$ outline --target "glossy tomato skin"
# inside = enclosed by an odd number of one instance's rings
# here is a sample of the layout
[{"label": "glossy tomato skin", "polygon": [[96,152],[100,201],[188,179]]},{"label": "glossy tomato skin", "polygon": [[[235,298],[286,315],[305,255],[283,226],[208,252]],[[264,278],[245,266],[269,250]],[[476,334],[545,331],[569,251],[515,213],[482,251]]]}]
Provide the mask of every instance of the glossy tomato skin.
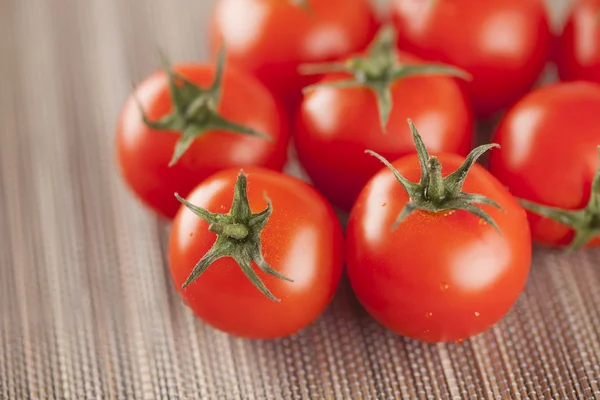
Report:
[{"label": "glossy tomato skin", "polygon": [[293,107],[301,99],[301,89],[317,79],[313,76],[301,76],[297,68],[303,63],[323,62],[338,59],[352,52],[360,50],[368,44],[376,32],[377,24],[368,0],[308,0],[310,10],[306,11],[289,0],[219,0],[214,10],[211,27],[211,40],[213,52],[216,53],[224,40],[227,46],[228,60],[245,69],[257,77],[283,102]]},{"label": "glossy tomato skin", "polygon": [[[462,340],[484,331],[500,320],[511,308],[524,288],[530,267],[531,255],[531,240],[525,213],[515,199],[481,165],[475,164],[466,180],[464,192],[482,194],[502,205],[503,211],[487,206],[482,206],[496,222],[503,234],[499,234],[493,227],[466,211],[446,212],[434,214],[417,211],[407,217],[396,230],[391,230],[392,225],[409,198],[389,169],[383,169],[374,176],[361,193],[351,213],[347,230],[347,272],[353,288],[358,298],[370,314],[382,324],[396,333],[415,339],[428,342],[442,342]],[[421,176],[417,155],[411,155],[392,163],[408,180],[418,182]],[[443,166],[444,175],[455,170],[465,158],[443,152],[438,156]]]},{"label": "glossy tomato skin", "polygon": [[[308,93],[304,98],[299,109],[294,137],[300,161],[316,187],[336,206],[349,211],[361,190],[370,178],[381,169],[381,162],[364,152],[370,149],[392,160],[415,152],[412,135],[406,121],[410,117],[421,128],[425,145],[433,152],[453,152],[465,156],[471,148],[474,124],[472,112],[466,96],[454,79],[446,76],[414,76],[397,81],[392,87],[393,108],[386,132],[382,131],[375,95],[372,90],[364,88],[340,88],[322,87]],[[421,62],[413,56],[401,52],[400,59],[407,64],[417,64]],[[323,82],[348,78],[341,75],[330,74],[324,77]]]},{"label": "glossy tomato skin", "polygon": [[556,60],[560,77],[563,81],[584,80],[600,83],[600,21],[597,17],[600,13],[600,0],[580,0],[575,2],[566,23],[563,31],[557,43]]},{"label": "glossy tomato skin", "polygon": [[[305,327],[321,314],[334,295],[341,277],[343,262],[343,236],[341,226],[331,207],[318,192],[304,182],[290,176],[259,168],[244,168],[248,178],[249,205],[254,213],[264,210],[267,205],[263,193],[267,194],[273,205],[273,212],[261,236],[264,258],[273,268],[295,282],[283,281],[262,272],[252,263],[258,275],[269,289],[281,302],[272,301],[258,291],[245,276],[233,259],[223,258],[216,261],[195,281],[185,289],[181,288],[194,266],[213,245],[216,235],[208,231],[208,224],[183,206],[173,222],[169,248],[169,260],[174,283],[183,298],[196,315],[215,328],[237,336],[264,339],[288,336]],[[238,169],[231,169],[217,173],[199,185],[187,199],[192,203],[216,213],[226,213],[231,206]]]},{"label": "glossy tomato skin", "polygon": [[465,85],[476,113],[481,116],[488,116],[510,105],[521,97],[534,85],[545,65],[550,52],[552,39],[543,0],[488,0],[484,1],[458,0],[419,1],[413,0],[392,0],[393,17],[399,30],[399,48],[417,55],[426,60],[439,60],[459,67],[472,74],[473,80]]},{"label": "glossy tomato skin", "polygon": [[[600,86],[593,83],[581,82],[560,83],[538,89],[525,97],[509,111],[494,134],[493,141],[501,145],[501,150],[491,153],[489,169],[515,196],[545,205],[568,209],[580,209],[586,206],[589,199],[593,177],[598,166],[598,146],[600,142]],[[538,242],[553,246],[562,246],[571,242],[574,232],[565,225],[528,213],[533,238]],[[595,238],[587,245],[599,245],[600,240]]]},{"label": "glossy tomato skin", "polygon": [[[254,165],[281,170],[286,160],[286,154],[289,137],[283,114],[268,91],[252,77],[231,67],[225,67],[222,95],[218,109],[223,118],[271,135],[272,141],[240,134],[218,131],[207,132],[193,143],[189,149],[173,167],[168,166],[181,133],[153,130],[145,125],[132,95],[128,98],[118,119],[116,149],[121,173],[128,185],[144,203],[166,218],[172,219],[181,204],[174,197],[175,191],[184,197],[199,183],[217,171],[232,167]],[[156,72],[141,83],[136,90],[137,96],[151,121],[159,120],[173,109],[166,75],[162,72]],[[193,83],[203,87],[210,86],[214,77],[214,67],[202,64],[183,64],[174,68]]]}]

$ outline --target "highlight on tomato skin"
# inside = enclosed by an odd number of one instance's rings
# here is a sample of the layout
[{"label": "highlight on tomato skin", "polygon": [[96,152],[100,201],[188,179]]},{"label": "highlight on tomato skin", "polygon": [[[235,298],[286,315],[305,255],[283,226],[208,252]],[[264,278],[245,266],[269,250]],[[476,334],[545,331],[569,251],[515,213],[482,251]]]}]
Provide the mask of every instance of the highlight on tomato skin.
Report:
[{"label": "highlight on tomato skin", "polygon": [[530,93],[513,106],[505,116],[494,133],[493,140],[502,146],[502,151],[494,153],[490,156],[489,169],[526,206],[533,239],[537,242],[552,247],[574,249],[600,245],[600,185],[597,181],[599,165],[598,147],[600,143],[600,85],[591,82],[577,81],[558,83],[540,88]]},{"label": "highlight on tomato skin", "polygon": [[[185,206],[181,207],[174,220],[169,241],[169,263],[174,285],[185,302],[200,319],[217,329],[241,337],[260,339],[285,337],[296,333],[310,324],[323,312],[335,294],[341,278],[343,263],[343,235],[341,225],[332,208],[316,190],[296,178],[266,169],[250,167],[241,172],[247,176],[247,200],[253,214],[262,213],[271,206],[271,212],[264,226],[253,240],[259,237],[260,247],[265,262],[275,273],[268,273],[266,264],[261,266],[254,261],[261,258],[251,251],[245,252],[246,239],[224,240],[214,232],[220,232]],[[240,175],[240,169],[228,169],[215,174],[198,185],[186,199],[189,203],[213,213],[227,214],[233,205],[234,191]],[[233,254],[254,254],[249,275],[241,268],[244,256],[236,257],[240,263],[230,256],[219,257],[190,282],[190,275],[201,259],[216,246],[217,237],[224,243],[235,243],[242,246],[242,251]],[[254,274],[258,277],[272,297],[259,290]],[[251,225],[247,231],[251,233],[256,225]],[[228,246],[224,252],[232,250]]]},{"label": "highlight on tomato skin", "polygon": [[[365,186],[351,212],[347,228],[346,249],[347,271],[350,282],[361,304],[382,325],[403,336],[426,342],[445,342],[460,341],[485,331],[501,320],[510,310],[524,290],[531,263],[531,239],[525,212],[514,197],[487,171],[478,164],[472,164],[462,185],[457,185],[452,173],[466,165],[465,157],[441,152],[434,157],[422,152],[386,164]],[[492,146],[477,149],[472,161]]]},{"label": "highlight on tomato skin", "polygon": [[392,17],[399,31],[399,49],[412,53],[424,59],[444,62],[463,69],[473,75],[473,81],[462,83],[466,89],[477,116],[487,118],[511,105],[530,90],[538,80],[550,56],[552,45],[552,40],[546,7],[543,0],[487,0],[483,1],[463,0],[391,0]]},{"label": "highlight on tomato skin", "polygon": [[362,50],[372,38],[377,28],[377,23],[369,0],[306,0],[302,2],[295,0],[217,0],[210,23],[210,47],[215,54],[223,42],[229,47],[228,60],[257,77],[278,99],[289,110],[295,109],[297,103],[301,98],[301,89],[314,81],[316,77],[302,75],[297,71],[300,64],[308,62],[320,62],[334,60],[354,52]]},{"label": "highlight on tomato skin", "polygon": [[185,63],[171,66],[167,64],[163,69],[152,74],[135,87],[122,108],[116,127],[116,159],[122,178],[139,200],[162,217],[172,219],[181,205],[173,196],[174,191],[186,196],[198,183],[222,169],[252,165],[281,170],[286,162],[289,137],[285,118],[270,92],[254,78],[231,66],[218,61],[216,66],[204,63]]}]

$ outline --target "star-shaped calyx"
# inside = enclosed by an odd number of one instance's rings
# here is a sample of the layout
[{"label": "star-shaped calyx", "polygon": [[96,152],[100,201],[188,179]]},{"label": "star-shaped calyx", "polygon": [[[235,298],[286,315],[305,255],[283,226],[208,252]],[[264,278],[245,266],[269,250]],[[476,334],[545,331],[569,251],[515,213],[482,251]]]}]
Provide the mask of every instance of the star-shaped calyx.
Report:
[{"label": "star-shaped calyx", "polygon": [[342,62],[337,62],[318,64],[308,64],[300,66],[300,72],[304,74],[322,74],[334,72],[341,72],[351,74],[351,78],[342,80],[323,82],[308,86],[304,90],[305,92],[323,86],[343,88],[364,87],[371,89],[376,97],[382,130],[385,132],[393,106],[391,86],[397,81],[411,76],[432,75],[446,75],[468,80],[472,78],[468,73],[458,68],[441,64],[424,63],[420,64],[403,64],[399,58],[397,47],[397,31],[390,25],[384,25],[380,30],[373,41],[369,46],[364,56],[351,57]]},{"label": "star-shaped calyx", "polygon": [[518,199],[522,206],[529,211],[567,226],[571,228],[575,233],[572,241],[566,248],[566,250],[577,250],[583,247],[593,239],[600,236],[600,145],[599,148],[599,163],[592,183],[590,195],[587,205],[583,208],[578,210],[568,210],[539,204],[523,199]]},{"label": "star-shaped calyx", "polygon": [[419,183],[411,182],[406,178],[385,158],[370,150],[365,151],[377,158],[390,169],[409,196],[410,200],[405,206],[391,228],[396,229],[413,211],[420,210],[435,213],[453,210],[464,210],[477,216],[491,225],[501,234],[500,229],[490,215],[476,204],[487,205],[502,209],[495,201],[480,194],[474,194],[462,192],[463,185],[471,168],[478,158],[491,148],[501,147],[497,144],[489,144],[480,146],[471,151],[461,166],[455,171],[445,177],[442,176],[442,166],[437,156],[430,156],[424,144],[420,135],[410,119],[408,121],[412,133],[418,156],[421,169],[421,177]]},{"label": "star-shaped calyx", "polygon": [[173,106],[172,112],[156,121],[150,121],[134,91],[134,97],[136,101],[144,122],[149,128],[157,130],[165,130],[179,132],[181,136],[177,142],[169,166],[174,165],[189,148],[195,140],[210,131],[218,130],[247,135],[260,137],[268,140],[272,140],[271,136],[253,129],[236,123],[222,117],[217,110],[219,102],[221,98],[223,75],[225,64],[225,49],[223,46],[218,55],[215,75],[212,85],[207,88],[199,87],[174,70],[165,56],[161,54],[163,67],[168,77],[169,88]]},{"label": "star-shaped calyx", "polygon": [[236,261],[244,274],[259,291],[272,300],[279,301],[269,290],[255,272],[252,266],[252,261],[264,272],[283,280],[292,281],[273,269],[266,261],[262,253],[261,234],[266,225],[273,210],[272,203],[266,195],[267,208],[261,212],[253,214],[250,208],[247,195],[247,175],[243,172],[239,172],[234,190],[234,196],[231,208],[227,214],[212,213],[190,203],[175,193],[176,198],[197,216],[209,223],[209,231],[217,233],[217,239],[211,248],[195,266],[183,286],[184,289],[199,277],[217,260],[224,257],[231,257]]}]

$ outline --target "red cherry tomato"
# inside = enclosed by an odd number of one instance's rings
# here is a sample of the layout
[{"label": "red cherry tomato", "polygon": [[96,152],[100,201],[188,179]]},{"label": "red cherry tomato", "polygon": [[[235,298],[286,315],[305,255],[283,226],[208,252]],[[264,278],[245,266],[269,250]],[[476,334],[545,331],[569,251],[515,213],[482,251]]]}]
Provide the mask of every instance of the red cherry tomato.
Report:
[{"label": "red cherry tomato", "polygon": [[[166,218],[173,218],[180,205],[173,195],[177,191],[184,197],[199,183],[217,171],[232,167],[254,165],[275,169],[282,169],[286,159],[287,144],[289,140],[285,121],[271,94],[255,79],[231,67],[227,67],[224,72],[222,92],[217,109],[221,116],[233,122],[252,128],[271,136],[272,140],[218,130],[205,132],[195,140],[175,165],[168,167],[177,143],[183,134],[179,131],[150,129],[144,122],[133,95],[127,99],[118,121],[116,149],[121,173],[129,186],[144,203]],[[158,121],[174,109],[169,87],[169,81],[165,73],[157,72],[146,79],[136,90],[135,95],[150,120]],[[204,87],[211,86],[215,73],[214,67],[204,64],[185,64],[175,67],[176,71],[194,84]]]},{"label": "red cherry tomato", "polygon": [[[524,289],[531,262],[531,241],[525,212],[507,190],[480,165],[474,164],[464,183],[463,192],[485,196],[498,204],[503,210],[487,205],[474,205],[478,212],[485,211],[495,222],[502,235],[490,223],[466,210],[434,212],[418,210],[412,212],[394,229],[394,224],[404,207],[418,196],[410,196],[388,168],[383,169],[372,178],[361,193],[351,213],[347,230],[347,271],[352,286],[361,304],[384,326],[404,336],[427,342],[440,342],[461,340],[484,331],[500,320],[509,310]],[[421,175],[418,155],[409,155],[392,163],[399,173],[412,182],[419,182]],[[465,159],[455,154],[441,153],[439,157],[445,176],[457,169]],[[422,195],[427,198],[426,189]]]},{"label": "red cherry tomato", "polygon": [[[229,257],[219,258],[205,272],[183,290],[181,285],[187,280],[195,265],[210,250],[218,236],[208,230],[209,224],[185,207],[181,208],[173,222],[169,248],[169,261],[174,282],[184,300],[197,316],[217,329],[239,336],[254,338],[272,338],[290,335],[305,327],[321,314],[334,295],[340,280],[343,261],[343,239],[341,226],[332,209],[318,192],[308,185],[292,177],[260,168],[244,168],[248,182],[248,200],[252,212],[261,213],[267,206],[265,195],[272,201],[272,213],[259,237],[265,261],[275,270],[294,282],[289,282],[267,274],[252,263],[253,269],[279,302],[269,299],[254,286],[242,271],[236,261]],[[238,169],[231,169],[217,173],[200,184],[187,198],[190,203],[214,213],[227,213],[232,204]]]},{"label": "red cherry tomato", "polygon": [[558,41],[556,58],[559,74],[562,80],[585,80],[600,83],[600,17],[600,0],[580,0],[573,3],[573,8],[569,16],[562,34]]},{"label": "red cherry tomato", "polygon": [[415,54],[426,60],[438,60],[458,67],[472,74],[473,81],[465,84],[477,114],[487,116],[512,104],[528,91],[537,80],[546,63],[552,41],[545,8],[542,0],[487,0],[483,1],[463,0],[392,0],[393,14],[399,30],[399,48]]},{"label": "red cherry tomato", "polygon": [[315,77],[299,75],[298,68],[301,63],[318,62],[337,59],[366,46],[375,32],[376,24],[369,2],[365,0],[306,0],[307,8],[297,4],[301,2],[294,0],[219,0],[216,4],[211,26],[212,49],[216,51],[223,40],[228,48],[228,59],[255,75],[284,102],[292,106],[300,100],[302,88],[315,80]]},{"label": "red cherry tomato", "polygon": [[[525,97],[508,112],[495,133],[493,141],[501,145],[501,151],[493,152],[490,158],[490,170],[517,197],[544,205],[569,210],[575,210],[585,208],[590,198],[591,187],[598,165],[598,146],[600,142],[600,86],[586,82],[573,82],[556,84],[538,89]],[[573,242],[574,232],[570,227],[532,213],[528,213],[532,234],[536,241],[553,246],[562,246]],[[586,244],[591,245],[600,245],[600,239],[597,237]]]},{"label": "red cherry tomato", "polygon": [[[299,159],[316,187],[334,204],[346,210],[350,210],[360,191],[371,177],[381,169],[381,162],[363,152],[367,149],[374,150],[389,159],[395,159],[415,152],[409,127],[406,123],[407,118],[414,120],[416,125],[422,127],[425,144],[434,152],[453,152],[463,155],[467,154],[471,146],[473,134],[473,116],[467,99],[453,77],[416,75],[397,80],[392,86],[393,107],[385,134],[382,129],[375,96],[371,89],[358,87],[354,88],[318,87],[303,98],[298,115],[295,137]],[[410,55],[401,52],[400,59],[405,65],[415,65],[423,63]],[[340,80],[348,78],[340,74],[327,74],[320,83]]]}]

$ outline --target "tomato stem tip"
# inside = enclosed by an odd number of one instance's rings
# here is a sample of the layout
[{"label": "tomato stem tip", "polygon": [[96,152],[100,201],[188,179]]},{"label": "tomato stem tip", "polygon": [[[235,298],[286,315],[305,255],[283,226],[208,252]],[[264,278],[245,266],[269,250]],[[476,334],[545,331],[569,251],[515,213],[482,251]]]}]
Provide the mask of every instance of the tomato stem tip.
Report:
[{"label": "tomato stem tip", "polygon": [[301,8],[306,12],[312,11],[312,9],[308,1],[309,0],[288,0],[292,4]]},{"label": "tomato stem tip", "polygon": [[240,224],[230,224],[214,223],[209,225],[209,231],[210,231],[219,235],[224,235],[231,238],[241,240],[247,237],[249,233],[248,227],[244,225]]}]

